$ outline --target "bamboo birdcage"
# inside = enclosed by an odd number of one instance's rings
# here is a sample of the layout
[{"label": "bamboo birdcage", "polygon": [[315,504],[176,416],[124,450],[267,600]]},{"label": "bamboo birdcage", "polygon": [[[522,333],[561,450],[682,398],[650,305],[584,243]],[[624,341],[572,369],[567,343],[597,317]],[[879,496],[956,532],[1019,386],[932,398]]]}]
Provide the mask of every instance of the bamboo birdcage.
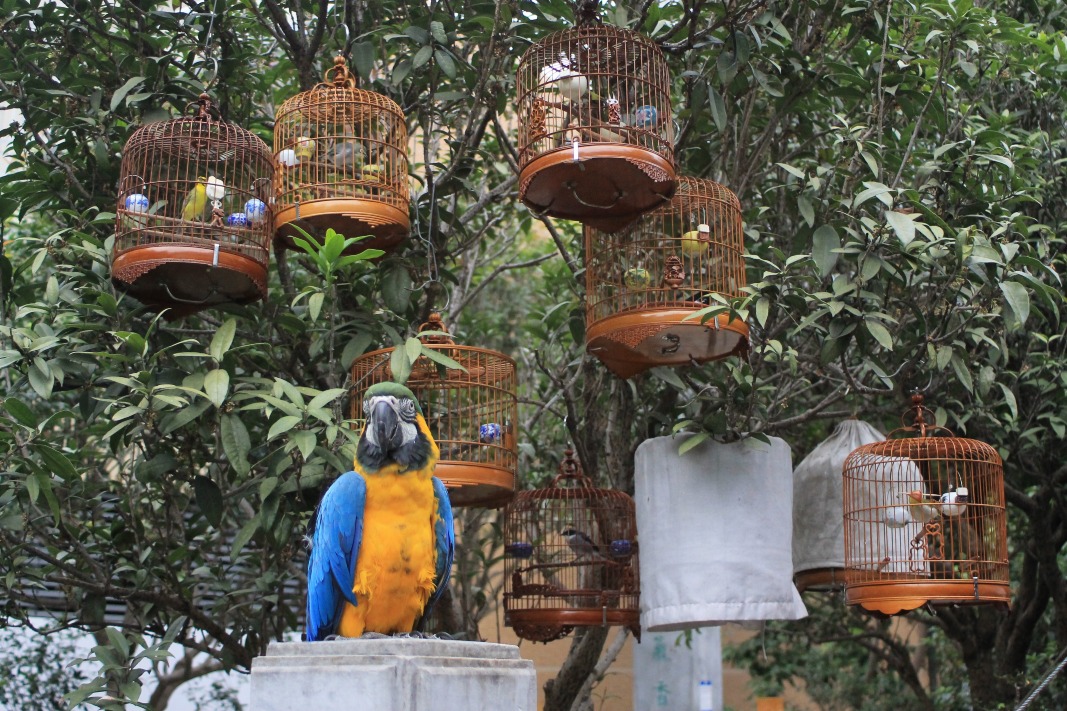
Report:
[{"label": "bamboo birdcage", "polygon": [[293,237],[298,236],[297,226],[318,237],[330,228],[347,237],[371,236],[355,245],[358,250],[369,248],[390,249],[406,238],[410,227],[407,147],[408,133],[402,108],[386,96],[357,88],[355,79],[339,55],[325,77],[326,81],[285,101],[278,110],[274,135],[276,204],[275,235],[286,247],[294,248]]},{"label": "bamboo birdcage", "polygon": [[673,366],[721,359],[747,348],[748,325],[723,313],[705,323],[691,316],[710,305],[713,293],[729,298],[740,296],[746,285],[742,221],[739,201],[730,190],[710,180],[681,177],[675,198],[617,232],[606,232],[586,225],[586,349],[617,375],[625,379],[654,366]]},{"label": "bamboo birdcage", "polygon": [[[501,353],[485,349],[455,344],[442,323],[439,314],[434,313],[420,329],[420,337],[426,345],[459,363],[465,370],[440,365],[423,355],[416,358],[406,385],[419,401],[428,425],[441,453],[435,474],[449,488],[449,497],[453,506],[499,506],[507,502],[514,493],[518,454],[515,429],[517,421],[517,381],[514,361]],[[373,384],[393,380],[390,360],[394,347],[365,353],[353,362],[351,398],[353,420],[359,417],[363,394]]]},{"label": "bamboo birdcage", "polygon": [[860,446],[845,460],[843,472],[846,601],[876,613],[891,615],[906,612],[927,604],[1009,604],[1010,596],[1003,469],[1000,456],[991,446],[975,440],[955,437],[949,430],[926,421],[922,395],[912,397],[914,423],[892,432],[886,441]]},{"label": "bamboo birdcage", "polygon": [[115,242],[112,258],[112,277],[115,284],[152,308],[170,308],[173,315],[183,315],[225,302],[248,303],[266,297],[270,239],[273,163],[269,147],[253,133],[222,120],[207,94],[200,94],[195,115],[144,125],[134,132],[124,147],[120,173]]},{"label": "bamboo birdcage", "polygon": [[520,638],[546,643],[563,637],[579,626],[625,626],[640,640],[638,543],[634,500],[621,491],[596,488],[584,474],[572,450],[567,450],[557,475],[548,487],[520,492],[505,509],[503,534],[505,543],[504,618]]},{"label": "bamboo birdcage", "polygon": [[671,82],[667,63],[657,44],[633,31],[602,24],[595,15],[595,2],[592,9],[580,13],[576,27],[549,35],[530,47],[520,61],[517,76],[519,135],[520,199],[536,213],[580,221],[607,229],[617,229],[671,197],[676,187],[673,146],[674,126],[671,111]]}]

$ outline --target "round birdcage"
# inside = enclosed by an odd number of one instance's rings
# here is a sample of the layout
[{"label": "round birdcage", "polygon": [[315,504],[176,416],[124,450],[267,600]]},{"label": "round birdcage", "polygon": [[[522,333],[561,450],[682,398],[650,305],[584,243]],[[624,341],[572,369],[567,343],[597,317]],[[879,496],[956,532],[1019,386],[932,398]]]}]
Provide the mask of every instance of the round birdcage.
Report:
[{"label": "round birdcage", "polygon": [[586,225],[586,348],[616,374],[626,379],[651,367],[680,365],[717,360],[740,352],[747,347],[748,329],[745,323],[722,314],[704,323],[693,315],[714,303],[713,294],[728,298],[740,296],[746,284],[742,222],[739,200],[730,190],[710,180],[682,177],[675,198],[617,232],[606,232]]},{"label": "round birdcage", "polygon": [[673,195],[676,185],[673,148],[674,124],[671,112],[671,82],[667,63],[657,44],[636,32],[600,23],[594,6],[581,14],[576,27],[547,36],[530,47],[519,62],[517,77],[519,131],[520,199],[536,213],[575,220],[613,230],[626,225],[633,218],[663,203]]},{"label": "round birdcage", "polygon": [[248,303],[266,297],[270,242],[273,163],[269,147],[253,133],[222,120],[207,94],[200,94],[193,116],[147,124],[134,131],[124,148],[120,173],[115,242],[112,258],[112,277],[115,284],[152,308],[169,308],[172,315],[183,315],[225,302]]},{"label": "round birdcage", "polygon": [[325,77],[326,81],[285,101],[278,110],[274,134],[276,207],[275,236],[288,247],[294,247],[293,238],[299,235],[296,226],[319,238],[330,228],[347,237],[371,236],[355,245],[358,250],[369,248],[389,249],[405,239],[410,228],[407,148],[408,136],[403,111],[394,101],[380,94],[357,88],[355,76],[346,68],[344,58],[338,56]]},{"label": "round birdcage", "polygon": [[948,429],[929,423],[921,394],[912,397],[914,423],[890,433],[886,441],[860,446],[845,459],[843,474],[846,602],[887,616],[906,612],[927,604],[1009,604],[1010,596],[1003,470],[1001,456],[991,446],[975,440],[955,437]]},{"label": "round birdcage", "polygon": [[505,509],[503,534],[505,543],[504,620],[520,638],[544,643],[564,637],[577,626],[626,626],[640,639],[638,544],[635,505],[631,497],[620,491],[596,488],[584,474],[572,450],[567,450],[557,475],[547,488],[519,492]]},{"label": "round birdcage", "polygon": [[[514,360],[498,352],[454,343],[437,313],[420,328],[420,337],[425,345],[461,365],[462,369],[446,366],[421,355],[414,362],[406,385],[417,398],[434,439],[441,451],[435,474],[449,488],[449,497],[453,506],[500,506],[507,502],[514,493],[518,454],[515,429],[517,421],[517,382]],[[394,380],[390,360],[394,347],[365,353],[353,362],[351,395],[352,419],[358,418],[364,392],[374,384]]]}]

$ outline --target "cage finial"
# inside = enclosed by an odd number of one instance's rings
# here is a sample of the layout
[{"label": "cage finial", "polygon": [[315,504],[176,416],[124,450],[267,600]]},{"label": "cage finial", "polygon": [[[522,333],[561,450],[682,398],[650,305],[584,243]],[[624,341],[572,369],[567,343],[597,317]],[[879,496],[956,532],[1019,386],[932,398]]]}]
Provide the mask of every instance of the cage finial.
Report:
[{"label": "cage finial", "polygon": [[339,53],[333,60],[333,66],[327,70],[324,76],[325,83],[330,84],[332,83],[335,88],[356,88],[356,79],[349,69],[345,57]]},{"label": "cage finial", "polygon": [[[419,328],[419,338],[428,344],[453,344],[454,342],[449,333],[447,326],[443,323],[440,312],[432,312],[429,316],[427,321],[422,324]],[[423,332],[429,332],[424,335]]]}]

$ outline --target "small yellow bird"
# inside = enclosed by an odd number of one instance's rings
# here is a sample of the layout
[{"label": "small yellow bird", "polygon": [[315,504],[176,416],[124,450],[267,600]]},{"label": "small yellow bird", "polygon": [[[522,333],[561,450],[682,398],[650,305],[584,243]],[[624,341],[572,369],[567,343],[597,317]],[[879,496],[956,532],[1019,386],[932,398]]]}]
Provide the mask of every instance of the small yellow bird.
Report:
[{"label": "small yellow bird", "polygon": [[206,185],[206,180],[198,177],[197,182],[187,195],[183,204],[182,211],[182,219],[186,221],[205,221],[205,217],[208,213],[208,207],[209,203]]},{"label": "small yellow bird", "polygon": [[906,493],[907,505],[912,519],[921,523],[926,523],[942,515],[937,501],[928,500],[926,496],[922,490],[914,490]]}]

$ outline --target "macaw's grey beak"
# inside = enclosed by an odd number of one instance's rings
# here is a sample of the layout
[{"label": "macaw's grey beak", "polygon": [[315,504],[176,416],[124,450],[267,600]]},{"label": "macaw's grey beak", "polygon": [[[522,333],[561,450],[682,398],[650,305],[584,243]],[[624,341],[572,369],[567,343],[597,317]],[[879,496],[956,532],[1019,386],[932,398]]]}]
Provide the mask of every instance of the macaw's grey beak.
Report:
[{"label": "macaw's grey beak", "polygon": [[379,448],[386,452],[394,451],[401,443],[400,439],[401,435],[398,416],[388,402],[382,401],[375,405],[370,417],[374,430],[375,440]]}]

